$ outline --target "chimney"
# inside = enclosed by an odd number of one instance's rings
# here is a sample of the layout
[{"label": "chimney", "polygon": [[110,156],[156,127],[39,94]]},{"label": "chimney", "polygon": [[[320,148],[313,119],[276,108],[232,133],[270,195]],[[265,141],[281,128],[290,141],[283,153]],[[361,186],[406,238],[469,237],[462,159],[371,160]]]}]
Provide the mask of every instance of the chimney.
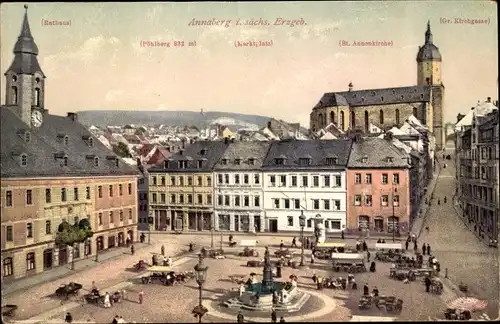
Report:
[{"label": "chimney", "polygon": [[491,103],[491,97],[487,97],[487,103]]},{"label": "chimney", "polygon": [[393,137],[393,136],[392,132],[387,132],[384,137],[387,141],[392,141]]},{"label": "chimney", "polygon": [[69,112],[67,113],[67,117],[73,121],[74,122],[75,122],[78,120],[78,116],[77,113]]},{"label": "chimney", "polygon": [[271,121],[268,121],[267,126],[267,128],[271,130]]},{"label": "chimney", "polygon": [[349,90],[347,91],[351,92],[353,89],[353,85],[351,81],[348,86],[348,87]]},{"label": "chimney", "polygon": [[229,138],[227,137],[224,138],[224,143],[227,144],[229,143]]}]

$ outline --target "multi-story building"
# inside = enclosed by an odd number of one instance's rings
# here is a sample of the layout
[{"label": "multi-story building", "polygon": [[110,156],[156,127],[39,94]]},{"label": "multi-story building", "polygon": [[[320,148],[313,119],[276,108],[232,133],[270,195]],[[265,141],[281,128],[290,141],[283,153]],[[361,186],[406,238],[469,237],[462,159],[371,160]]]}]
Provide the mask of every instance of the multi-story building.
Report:
[{"label": "multi-story building", "polygon": [[[6,94],[5,105],[0,108],[1,136],[1,190],[1,228],[2,276],[4,282],[39,273],[83,256],[94,254],[99,250],[110,248],[125,242],[127,237],[135,240],[137,231],[137,172],[126,164],[92,135],[78,120],[77,114],[69,112],[67,117],[51,115],[45,107],[45,76],[37,60],[38,50],[31,33],[26,11],[20,35],[14,47],[14,61],[5,73]],[[73,223],[85,218],[89,220],[95,235],[84,244],[80,244],[73,247],[56,246],[54,242],[59,226],[63,220]]]},{"label": "multi-story building", "polygon": [[351,147],[351,140],[310,140],[306,141],[296,140],[286,140],[272,143],[262,166],[264,187],[265,228],[270,232],[285,231],[300,231],[299,218],[302,211],[307,218],[305,230],[309,232],[313,231],[316,223],[323,223],[327,231],[334,232],[340,232],[346,225],[346,167]]},{"label": "multi-story building", "polygon": [[153,211],[155,228],[187,231],[192,230],[209,230],[213,227],[215,222],[213,200],[213,169],[228,146],[228,142],[218,142],[200,141],[188,146],[162,163],[149,169],[149,208]]},{"label": "multi-story building", "polygon": [[138,162],[140,174],[138,180],[137,188],[138,196],[138,229],[141,231],[151,230],[150,226],[154,222],[150,219],[153,216],[149,214],[149,203],[148,199],[149,185],[149,177],[148,170],[144,166],[138,158],[137,164]]},{"label": "multi-story building", "polygon": [[486,102],[478,105],[459,121],[460,128],[456,129],[457,133],[457,171],[458,183],[457,190],[458,204],[462,211],[462,215],[470,226],[480,237],[490,240],[496,240],[498,233],[498,210],[500,202],[499,195],[499,181],[498,160],[500,155],[498,149],[498,108],[491,103],[491,97]]},{"label": "multi-story building", "polygon": [[352,148],[348,163],[347,180],[348,201],[347,206],[347,228],[349,232],[361,231],[388,232],[395,230],[400,233],[407,232],[409,228],[409,216],[411,211],[410,200],[410,177],[409,172],[411,161],[409,156],[392,144],[389,136],[385,139],[377,138],[366,138],[356,135],[353,141]]},{"label": "multi-story building", "polygon": [[264,229],[263,184],[261,166],[267,154],[270,144],[269,142],[248,142],[233,142],[229,144],[221,159],[216,165],[214,170],[215,188],[214,192],[215,202],[215,228],[224,231],[255,231],[259,232]]}]

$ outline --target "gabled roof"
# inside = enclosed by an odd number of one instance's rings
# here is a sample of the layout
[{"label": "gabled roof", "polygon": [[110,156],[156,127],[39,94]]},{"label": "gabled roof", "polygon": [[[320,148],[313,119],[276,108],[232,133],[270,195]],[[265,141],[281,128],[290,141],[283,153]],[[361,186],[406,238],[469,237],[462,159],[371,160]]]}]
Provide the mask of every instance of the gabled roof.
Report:
[{"label": "gabled roof", "polygon": [[[0,111],[1,153],[1,178],[16,177],[62,177],[66,176],[79,177],[97,175],[137,175],[137,170],[129,166],[97,139],[88,129],[78,122],[66,117],[44,114],[43,122],[40,128],[33,127],[29,128],[16,114],[6,107],[1,107]],[[28,167],[22,167],[14,155],[18,153],[27,153]],[[30,141],[26,142],[18,133],[21,129],[30,132]],[[63,166],[62,159],[66,155],[68,159],[68,166]],[[93,160],[96,156],[99,161],[98,166],[94,166]],[[63,139],[67,135],[69,145],[65,145]],[[114,162],[117,158],[119,159],[118,167]],[[88,142],[92,137],[92,147]]]},{"label": "gabled roof", "polygon": [[[215,170],[257,170],[261,167],[270,146],[270,142],[264,141],[245,141],[243,142],[234,142],[230,143],[220,160],[215,166]],[[239,164],[236,164],[236,159],[240,160]],[[226,160],[226,164],[221,163],[222,160]],[[250,158],[253,161],[249,162]]]},{"label": "gabled roof", "polygon": [[392,140],[384,139],[376,137],[369,137],[365,138],[360,138],[354,141],[353,142],[348,164],[348,168],[407,168],[411,165],[408,162],[408,156],[402,152],[396,147],[393,145]]},{"label": "gabled roof", "polygon": [[[340,140],[289,140],[272,142],[268,153],[263,164],[263,170],[312,169],[343,169],[347,164],[352,142],[351,140],[344,139]],[[300,159],[310,158],[310,165],[300,165]],[[328,166],[327,159],[332,158],[336,159],[336,164]],[[284,159],[283,164],[277,164],[277,159]]]}]

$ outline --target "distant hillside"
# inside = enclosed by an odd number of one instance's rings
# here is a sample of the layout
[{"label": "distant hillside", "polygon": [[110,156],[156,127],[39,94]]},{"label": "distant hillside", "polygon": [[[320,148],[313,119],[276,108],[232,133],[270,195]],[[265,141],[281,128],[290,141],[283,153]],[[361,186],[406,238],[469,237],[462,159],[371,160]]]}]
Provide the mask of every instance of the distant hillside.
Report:
[{"label": "distant hillside", "polygon": [[198,127],[209,124],[214,120],[219,119],[223,120],[227,118],[242,122],[237,124],[254,124],[263,127],[271,117],[235,113],[217,112],[205,112],[203,115],[199,112],[183,111],[142,111],[96,110],[94,111],[79,111],[78,114],[79,121],[83,124],[88,126],[93,125],[97,126],[118,125],[134,124],[145,125],[150,125],[150,126],[163,124],[171,126],[176,126],[193,125]]}]

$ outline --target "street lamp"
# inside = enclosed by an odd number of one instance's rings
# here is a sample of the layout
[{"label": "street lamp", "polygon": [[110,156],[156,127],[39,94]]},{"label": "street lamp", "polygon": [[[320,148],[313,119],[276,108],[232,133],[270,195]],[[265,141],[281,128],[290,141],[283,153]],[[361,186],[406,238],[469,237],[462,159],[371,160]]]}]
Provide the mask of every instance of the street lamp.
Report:
[{"label": "street lamp", "polygon": [[299,217],[299,224],[301,228],[301,255],[300,266],[304,266],[304,229],[305,225],[306,217],[303,212],[303,210],[302,209],[301,214]]},{"label": "street lamp", "polygon": [[201,253],[197,256],[199,256],[199,262],[194,268],[196,275],[196,281],[198,285],[199,291],[199,303],[193,310],[192,312],[196,318],[197,316],[200,324],[202,321],[202,317],[209,311],[202,304],[202,293],[203,285],[206,279],[208,267],[203,263],[203,257]]}]

